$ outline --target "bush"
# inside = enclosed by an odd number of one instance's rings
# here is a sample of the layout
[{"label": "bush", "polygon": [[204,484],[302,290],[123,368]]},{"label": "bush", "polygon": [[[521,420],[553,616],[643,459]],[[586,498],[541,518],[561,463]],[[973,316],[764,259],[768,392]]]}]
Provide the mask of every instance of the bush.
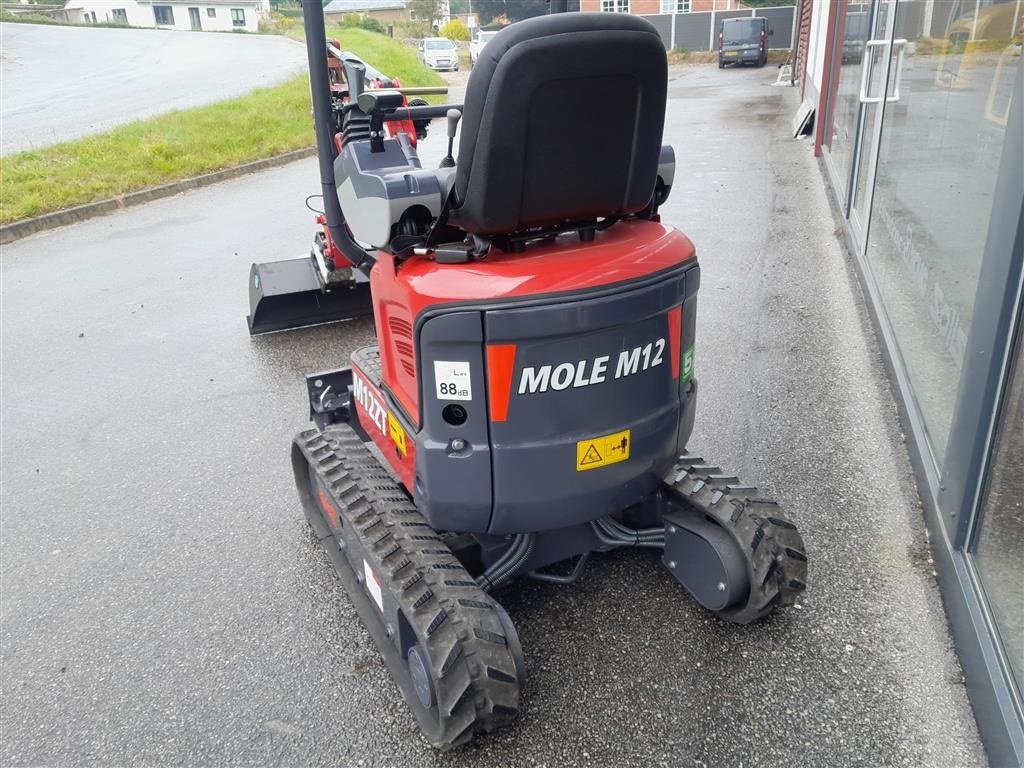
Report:
[{"label": "bush", "polygon": [[351,28],[356,27],[380,34],[386,34],[386,30],[383,24],[378,20],[367,15],[355,13],[349,13],[344,15],[341,22],[343,27]]},{"label": "bush", "polygon": [[458,19],[451,19],[448,23],[444,24],[439,30],[439,34],[454,41],[468,41],[470,37],[469,29]]},{"label": "bush", "polygon": [[360,26],[362,29],[380,34],[386,34],[386,28],[380,21],[372,17],[366,16],[361,21]]},{"label": "bush", "polygon": [[272,12],[261,17],[258,24],[258,32],[266,34],[286,34],[296,26],[295,19],[275,12]]},{"label": "bush", "polygon": [[398,21],[395,25],[400,37],[411,39],[421,39],[431,35],[431,29],[427,22],[423,21]]},{"label": "bush", "polygon": [[13,14],[5,10],[0,10],[0,21],[8,22],[38,24],[45,24],[56,25],[61,23],[54,18],[41,14]]}]

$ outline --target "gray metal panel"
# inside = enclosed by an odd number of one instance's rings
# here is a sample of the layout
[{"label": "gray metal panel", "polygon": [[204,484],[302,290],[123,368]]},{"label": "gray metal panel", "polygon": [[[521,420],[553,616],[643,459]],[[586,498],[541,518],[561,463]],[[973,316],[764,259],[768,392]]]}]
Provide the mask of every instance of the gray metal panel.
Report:
[{"label": "gray metal panel", "polygon": [[[434,317],[423,323],[418,335],[418,370],[421,388],[420,403],[421,430],[416,436],[415,503],[436,529],[466,532],[485,532],[491,517],[491,454],[488,433],[487,397],[483,359],[483,338],[481,316],[478,311],[455,311]],[[466,362],[470,370],[471,400],[450,401],[437,398],[434,361]],[[465,408],[468,417],[462,425],[453,425],[446,422],[442,414],[445,406],[455,402]],[[465,448],[458,451],[449,450],[452,439],[465,440]]]},{"label": "gray metal panel", "polygon": [[911,2],[900,2],[897,6],[897,20],[894,28],[900,31],[900,36],[914,41],[921,36],[927,34],[923,31],[924,13],[925,9],[923,3],[910,1]]},{"label": "gray metal panel", "polygon": [[963,12],[958,4],[946,2],[947,3],[937,3],[934,8],[930,33],[931,37],[939,39],[945,38],[948,32],[949,27],[958,17],[958,11]]},{"label": "gray metal panel", "polygon": [[758,9],[756,15],[767,19],[769,29],[774,31],[774,35],[768,38],[768,47],[775,49],[789,48],[792,46],[793,22],[795,6]]},{"label": "gray metal panel", "polygon": [[[677,453],[680,423],[689,429],[694,399],[691,387],[684,388],[672,373],[671,332],[667,326],[666,312],[696,290],[696,268],[666,276],[637,289],[592,299],[568,300],[526,308],[493,309],[484,313],[487,344],[516,343],[507,420],[490,424],[494,487],[494,508],[490,533],[519,533],[582,523],[637,503],[656,487]],[[578,443],[629,429],[629,459],[578,470]],[[626,375],[620,375],[620,357],[645,348],[649,355]],[[575,369],[571,376],[558,381],[558,369]]]},{"label": "gray metal panel", "polygon": [[672,15],[650,15],[643,17],[654,25],[660,36],[666,49],[671,48],[671,25]]},{"label": "gray metal panel", "polygon": [[[770,48],[787,48],[792,46],[792,30],[795,11],[794,5],[757,9],[755,14],[749,9],[733,11],[700,12],[672,15],[652,15],[643,17],[655,24],[667,48],[671,46],[671,23],[674,18],[675,32],[674,48],[692,51],[703,51],[717,49],[717,36],[723,19],[749,17],[756,15],[768,19],[770,27],[775,30],[775,35],[769,42]],[[712,20],[715,27],[712,31]]]},{"label": "gray metal panel", "polygon": [[708,51],[711,38],[711,13],[692,13],[690,14],[680,14],[676,16],[676,38],[675,45],[677,49],[684,49],[692,51]]},{"label": "gray metal panel", "polygon": [[[714,13],[715,33],[717,35],[721,28],[722,21],[726,19],[735,18],[751,17],[754,15],[749,8],[744,10],[730,11],[718,11]],[[764,10],[766,9],[759,9],[759,12]]]}]

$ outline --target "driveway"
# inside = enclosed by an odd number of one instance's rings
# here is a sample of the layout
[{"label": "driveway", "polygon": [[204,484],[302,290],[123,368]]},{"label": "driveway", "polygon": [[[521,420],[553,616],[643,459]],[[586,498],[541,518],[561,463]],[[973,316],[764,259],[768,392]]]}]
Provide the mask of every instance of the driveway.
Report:
[{"label": "driveway", "polygon": [[177,109],[215,102],[288,79],[305,69],[305,47],[282,36],[60,26],[0,23],[0,58],[3,68],[3,94],[0,111],[3,128],[0,138],[0,155],[51,144],[103,131],[123,123]]},{"label": "driveway", "polygon": [[[306,528],[290,475],[288,441],[307,423],[303,373],[343,364],[351,350],[373,339],[368,320],[249,339],[245,328],[248,263],[299,256],[314,233],[304,196],[319,191],[312,159],[17,242],[2,257],[2,460],[0,755],[1,764],[405,766],[977,766],[985,763],[931,566],[921,513],[893,401],[856,278],[839,244],[810,146],[787,137],[796,92],[768,86],[773,70],[673,69],[665,135],[677,150],[677,181],[662,216],[696,241],[703,268],[695,368],[701,391],[692,448],[778,498],[801,527],[811,561],[808,591],[797,607],[750,627],[723,624],[700,609],[664,571],[653,553],[624,552],[596,557],[574,587],[524,582],[497,593],[521,632],[529,679],[520,723],[454,754],[436,755],[425,745],[323,553]],[[426,155],[441,157],[445,134],[436,125]]]}]

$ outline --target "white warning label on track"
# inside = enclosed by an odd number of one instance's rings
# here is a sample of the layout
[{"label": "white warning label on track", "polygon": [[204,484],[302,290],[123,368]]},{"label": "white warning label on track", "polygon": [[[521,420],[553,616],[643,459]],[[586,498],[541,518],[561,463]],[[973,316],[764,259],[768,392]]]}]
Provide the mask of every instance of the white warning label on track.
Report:
[{"label": "white warning label on track", "polygon": [[364,569],[365,583],[367,590],[373,598],[379,609],[383,614],[383,607],[382,590],[380,582],[378,578],[368,562],[364,558]]},{"label": "white warning label on track", "polygon": [[464,361],[435,361],[434,365],[436,392],[437,400],[462,400],[467,401],[472,400],[472,392],[470,368],[469,363]]}]

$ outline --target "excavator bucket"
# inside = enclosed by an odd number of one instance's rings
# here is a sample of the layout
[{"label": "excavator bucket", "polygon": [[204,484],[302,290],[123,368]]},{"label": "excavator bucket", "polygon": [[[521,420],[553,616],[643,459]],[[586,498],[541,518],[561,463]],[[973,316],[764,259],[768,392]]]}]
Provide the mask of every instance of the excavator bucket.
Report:
[{"label": "excavator bucket", "polygon": [[368,282],[355,280],[338,281],[327,287],[322,283],[311,258],[304,257],[290,260],[252,264],[249,279],[249,294],[250,312],[247,318],[250,335],[255,335],[333,322],[371,315],[372,309]]}]

